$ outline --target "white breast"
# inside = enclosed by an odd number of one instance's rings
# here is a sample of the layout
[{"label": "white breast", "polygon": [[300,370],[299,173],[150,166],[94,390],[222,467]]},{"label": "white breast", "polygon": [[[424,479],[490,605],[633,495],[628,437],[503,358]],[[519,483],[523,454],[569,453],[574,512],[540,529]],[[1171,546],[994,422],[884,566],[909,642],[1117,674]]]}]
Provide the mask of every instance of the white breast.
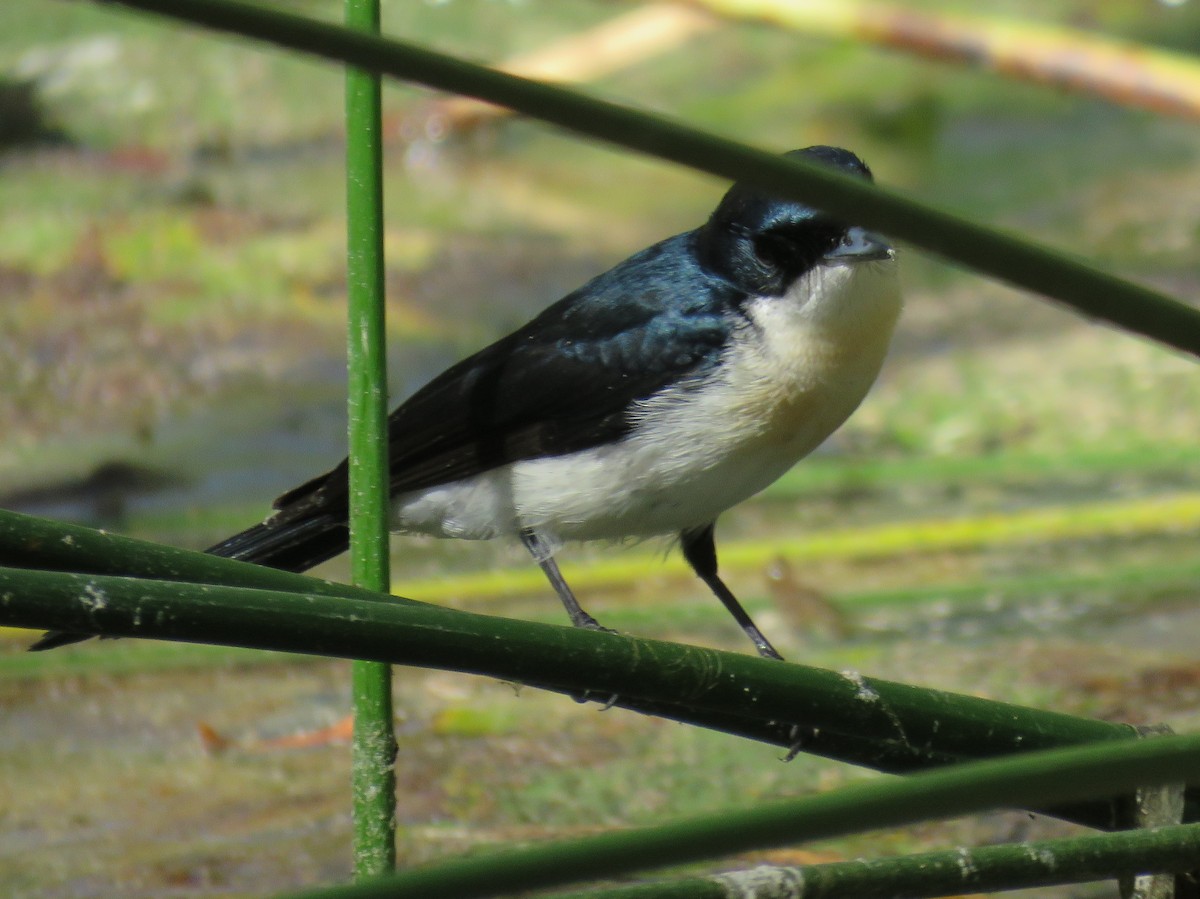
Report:
[{"label": "white breast", "polygon": [[393,502],[393,526],[397,531],[482,540],[533,528],[552,541],[654,536],[701,526],[771,483],[842,424],[862,400],[879,371],[901,306],[893,262],[889,260],[848,266],[817,266],[785,297],[755,299],[747,309],[748,323],[732,338],[715,376],[702,385],[682,384],[642,402],[633,414],[637,425],[621,442],[569,455],[514,463],[469,479],[404,495]]}]

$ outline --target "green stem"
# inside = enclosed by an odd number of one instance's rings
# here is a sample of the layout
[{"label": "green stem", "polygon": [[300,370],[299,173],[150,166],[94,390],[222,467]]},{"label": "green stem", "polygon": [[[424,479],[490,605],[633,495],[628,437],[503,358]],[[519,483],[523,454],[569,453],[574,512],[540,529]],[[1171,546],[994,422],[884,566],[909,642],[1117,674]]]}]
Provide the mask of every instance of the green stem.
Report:
[{"label": "green stem", "polygon": [[[119,576],[126,585],[130,578],[268,590],[367,602],[429,606],[401,597],[392,597],[358,588],[108,533],[80,526],[0,510],[0,566],[49,572]],[[789,748],[804,735],[804,751],[899,773],[958,760],[919,746],[906,746],[841,735],[829,729],[809,729],[803,734],[793,733],[791,725],[772,722],[760,716],[700,710],[686,701],[652,703],[625,689],[617,704],[633,711],[665,717]],[[21,582],[19,569],[7,572],[11,582]],[[17,611],[12,606],[0,609],[0,620]],[[24,590],[36,589],[34,581],[21,584]],[[582,691],[591,685],[581,681],[575,688]],[[34,618],[29,626],[43,626]],[[91,625],[82,631],[93,632]]]},{"label": "green stem", "polygon": [[[180,640],[356,658],[473,673],[573,692],[587,690],[597,697],[628,696],[652,702],[677,703],[782,725],[821,729],[966,757],[1004,754],[1083,742],[1132,739],[1137,735],[1132,727],[867,677],[852,671],[839,672],[761,659],[751,655],[479,614],[415,603],[395,603],[104,576],[0,568],[0,624]],[[92,598],[99,592],[105,600],[98,605]]]},{"label": "green stem", "polygon": [[[1084,742],[1133,740],[1138,734],[1130,727],[864,677],[760,659],[751,656],[477,614],[425,605],[118,577],[0,568],[0,622],[19,626],[203,642],[390,662],[473,673],[576,695],[588,691],[595,697],[617,697],[617,704],[800,749],[902,772],[919,766]],[[1111,826],[1111,810],[1104,804],[1068,815],[1100,827]]]},{"label": "green stem", "polygon": [[48,571],[66,572],[294,592],[321,596],[353,598],[365,601],[412,603],[416,601],[344,584],[138,539],[82,526],[0,509],[0,566]]},{"label": "green stem", "polygon": [[1131,875],[1194,870],[1200,857],[1200,823],[1059,839],[929,852],[900,857],[840,862],[794,868],[759,868],[712,877],[700,877],[549,895],[544,899],[743,899],[752,895],[758,899],[787,899],[802,894],[808,899],[896,899],[1034,888],[1120,878]]},{"label": "green stem", "polygon": [[[381,84],[377,74],[358,69],[347,69],[346,76],[348,296],[348,391],[351,566],[354,585],[380,592],[390,591],[387,521],[389,506],[382,188]],[[354,716],[352,780],[354,823],[354,856],[356,876],[361,880],[387,873],[395,867],[395,760],[397,748],[394,732],[390,665],[355,660],[352,673]],[[345,0],[346,25],[370,33],[379,33],[379,0]]]}]

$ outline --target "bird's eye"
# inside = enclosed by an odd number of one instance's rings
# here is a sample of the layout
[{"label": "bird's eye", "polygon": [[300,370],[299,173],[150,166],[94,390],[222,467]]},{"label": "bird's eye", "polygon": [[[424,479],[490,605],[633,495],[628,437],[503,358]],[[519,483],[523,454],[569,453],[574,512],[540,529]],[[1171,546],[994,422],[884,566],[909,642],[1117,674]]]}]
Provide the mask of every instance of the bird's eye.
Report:
[{"label": "bird's eye", "polygon": [[788,258],[794,255],[794,248],[786,238],[771,232],[766,232],[755,237],[752,244],[755,255],[760,262],[767,266],[774,268],[778,267],[785,263]]},{"label": "bird's eye", "polygon": [[848,240],[846,229],[838,224],[821,220],[809,221],[800,226],[775,228],[756,235],[753,241],[754,253],[759,261],[770,268],[778,270],[803,270],[844,241]]},{"label": "bird's eye", "polygon": [[814,229],[816,239],[816,244],[819,248],[822,255],[840,246],[849,244],[851,240],[847,229],[834,223],[822,223],[818,228]]}]

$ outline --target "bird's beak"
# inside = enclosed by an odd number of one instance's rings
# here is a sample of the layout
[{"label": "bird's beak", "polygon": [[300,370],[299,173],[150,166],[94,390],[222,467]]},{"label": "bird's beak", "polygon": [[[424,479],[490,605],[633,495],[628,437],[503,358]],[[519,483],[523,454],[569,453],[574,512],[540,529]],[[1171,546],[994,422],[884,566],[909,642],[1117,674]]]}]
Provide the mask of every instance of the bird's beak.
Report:
[{"label": "bird's beak", "polygon": [[893,249],[881,236],[856,226],[849,229],[841,243],[823,256],[822,262],[828,265],[848,264],[863,261],[892,259],[896,255]]}]

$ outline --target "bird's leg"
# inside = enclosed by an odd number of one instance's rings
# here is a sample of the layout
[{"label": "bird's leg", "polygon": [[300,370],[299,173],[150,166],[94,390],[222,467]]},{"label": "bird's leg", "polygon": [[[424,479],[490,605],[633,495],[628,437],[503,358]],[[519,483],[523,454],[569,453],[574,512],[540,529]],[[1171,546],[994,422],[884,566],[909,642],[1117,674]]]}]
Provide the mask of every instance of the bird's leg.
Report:
[{"label": "bird's leg", "polygon": [[[521,540],[537,562],[554,588],[575,627],[614,633],[611,629],[603,627],[581,607],[555,562],[549,548],[539,535],[531,529],[525,528],[520,533]],[[576,702],[585,703],[597,698],[605,712],[618,701],[618,694],[595,694],[588,689],[573,695]]]},{"label": "bird's leg", "polygon": [[574,626],[595,630],[610,630],[603,627],[589,614],[581,606],[566,582],[553,558],[550,549],[540,536],[530,528],[521,529],[520,535],[522,542],[538,563],[558,595]]},{"label": "bird's leg", "polygon": [[726,607],[753,643],[761,657],[783,660],[780,655],[757,627],[734,595],[719,577],[714,535],[714,525],[710,524],[701,529],[682,532],[680,536],[684,557],[692,568]]}]

